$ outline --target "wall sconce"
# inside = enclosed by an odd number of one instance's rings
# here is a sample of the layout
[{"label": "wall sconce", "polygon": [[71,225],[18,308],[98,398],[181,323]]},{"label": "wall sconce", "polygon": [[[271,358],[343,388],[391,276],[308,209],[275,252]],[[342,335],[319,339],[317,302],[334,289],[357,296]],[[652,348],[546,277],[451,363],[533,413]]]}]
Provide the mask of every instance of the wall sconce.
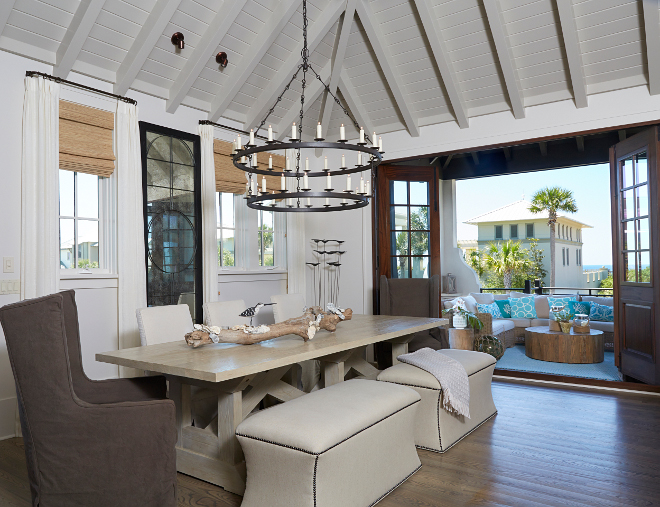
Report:
[{"label": "wall sconce", "polygon": [[220,66],[224,68],[227,67],[228,63],[228,58],[226,52],[219,52],[216,56],[216,61]]},{"label": "wall sconce", "polygon": [[181,32],[177,32],[172,35],[171,40],[172,44],[176,46],[180,49],[184,49],[184,36]]}]

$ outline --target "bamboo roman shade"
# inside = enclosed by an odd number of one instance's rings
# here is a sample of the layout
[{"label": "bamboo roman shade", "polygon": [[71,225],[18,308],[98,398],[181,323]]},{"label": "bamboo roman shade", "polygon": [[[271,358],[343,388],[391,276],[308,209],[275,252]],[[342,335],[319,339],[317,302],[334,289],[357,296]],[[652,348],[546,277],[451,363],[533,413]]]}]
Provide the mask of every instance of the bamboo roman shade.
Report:
[{"label": "bamboo roman shade", "polygon": [[109,178],[113,173],[115,167],[113,147],[114,113],[109,112],[61,100],[59,106],[59,145],[60,169],[81,172]]},{"label": "bamboo roman shade", "polygon": [[[246,190],[246,173],[234,166],[231,157],[232,147],[232,143],[214,139],[214,154],[216,185],[216,191],[238,194],[243,194]],[[284,168],[285,162],[284,156],[273,154],[273,175],[266,176],[268,190],[280,190],[280,176]],[[259,153],[259,164],[262,168],[267,167],[269,154],[267,153]],[[261,175],[259,175],[258,180],[261,189]]]}]

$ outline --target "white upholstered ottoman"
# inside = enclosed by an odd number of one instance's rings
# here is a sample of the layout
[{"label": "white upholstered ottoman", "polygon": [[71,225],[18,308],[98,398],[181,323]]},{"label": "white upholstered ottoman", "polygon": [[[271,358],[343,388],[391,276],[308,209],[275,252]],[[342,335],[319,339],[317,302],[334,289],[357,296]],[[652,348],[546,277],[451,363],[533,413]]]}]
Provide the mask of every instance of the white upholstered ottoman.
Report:
[{"label": "white upholstered ottoman", "polygon": [[237,427],[236,434],[244,452],[247,470],[247,481],[242,507],[367,507],[376,503],[403,482],[421,467],[414,443],[413,430],[416,411],[420,400],[419,394],[410,388],[382,382],[355,379],[340,383],[259,412],[249,417]]},{"label": "white upholstered ottoman", "polygon": [[409,364],[399,363],[381,372],[378,377],[379,381],[408,386],[416,390],[421,395],[421,401],[415,422],[415,444],[421,448],[443,453],[497,413],[492,397],[491,382],[496,360],[486,353],[454,349],[443,349],[436,352],[458,360],[466,368],[470,386],[470,418],[454,415],[443,409],[442,400],[442,392],[439,382],[432,374]]}]

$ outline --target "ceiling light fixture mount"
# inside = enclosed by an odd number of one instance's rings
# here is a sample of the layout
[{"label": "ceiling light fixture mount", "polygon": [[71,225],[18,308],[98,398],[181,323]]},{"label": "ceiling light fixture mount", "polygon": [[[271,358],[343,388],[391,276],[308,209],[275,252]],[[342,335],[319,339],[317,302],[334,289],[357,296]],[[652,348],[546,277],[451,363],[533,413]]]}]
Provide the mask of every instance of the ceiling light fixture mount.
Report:
[{"label": "ceiling light fixture mount", "polygon": [[176,46],[180,49],[183,50],[185,45],[184,40],[184,35],[180,32],[176,32],[172,35],[171,40],[172,44]]},{"label": "ceiling light fixture mount", "polygon": [[222,68],[226,68],[228,64],[228,58],[226,52],[222,51],[217,53],[216,57],[216,61]]},{"label": "ceiling light fixture mount", "polygon": [[[381,163],[383,156],[382,138],[369,137],[311,65],[307,39],[307,1],[303,0],[303,37],[302,62],[257,128],[250,131],[248,144],[243,146],[239,135],[233,146],[232,157],[234,166],[247,173],[246,192],[247,207],[254,209],[283,212],[323,212],[361,208],[368,205],[375,194],[375,169]],[[344,124],[339,128],[339,139],[335,142],[326,141],[323,137],[323,129],[320,121],[316,127],[313,140],[303,140],[303,130],[306,78],[310,70],[359,132],[359,141],[354,144],[348,144]],[[293,123],[289,142],[274,141],[272,127],[268,126],[268,136],[265,146],[256,146],[255,138],[302,70],[299,124]],[[337,167],[331,169],[326,155],[323,170],[311,171],[309,165],[309,157],[305,158],[304,167],[301,167],[301,151],[312,149],[326,149],[341,154],[341,163],[336,163]],[[258,164],[258,153],[284,151],[285,161],[284,171],[274,171],[271,158],[263,170]],[[280,189],[267,189],[266,175],[281,175]],[[362,176],[354,190],[351,184],[351,174],[364,172],[369,170],[371,178],[366,183]],[[323,191],[312,191],[308,178],[326,178]],[[345,152],[357,152],[357,161],[355,165],[347,164]],[[336,177],[346,175],[345,190],[335,190],[334,186],[341,186]],[[287,188],[286,177],[295,178],[295,188]],[[290,159],[286,154],[289,149],[295,154]],[[261,186],[257,180],[258,174],[263,176]]]}]

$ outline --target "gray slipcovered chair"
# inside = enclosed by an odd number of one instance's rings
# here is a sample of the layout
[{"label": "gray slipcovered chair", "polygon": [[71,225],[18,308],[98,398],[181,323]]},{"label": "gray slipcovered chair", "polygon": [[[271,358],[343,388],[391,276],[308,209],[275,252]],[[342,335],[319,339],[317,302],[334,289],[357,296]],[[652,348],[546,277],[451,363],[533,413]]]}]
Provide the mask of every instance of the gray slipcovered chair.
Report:
[{"label": "gray slipcovered chair", "polygon": [[[430,278],[400,278],[389,279],[383,274],[380,279],[380,315],[440,318],[440,275],[435,275]],[[446,333],[442,332],[440,328],[435,328],[430,330],[416,333],[408,345],[410,352],[426,347],[436,350],[449,348]],[[378,362],[381,369],[391,366],[391,343],[378,344],[377,351]]]},{"label": "gray slipcovered chair", "polygon": [[83,371],[74,291],[61,293],[0,307],[0,316],[16,386],[33,507],[64,507],[81,506],[112,507],[119,506],[176,506],[175,403],[164,398],[166,389],[165,378],[158,376],[132,379],[90,380]]}]

